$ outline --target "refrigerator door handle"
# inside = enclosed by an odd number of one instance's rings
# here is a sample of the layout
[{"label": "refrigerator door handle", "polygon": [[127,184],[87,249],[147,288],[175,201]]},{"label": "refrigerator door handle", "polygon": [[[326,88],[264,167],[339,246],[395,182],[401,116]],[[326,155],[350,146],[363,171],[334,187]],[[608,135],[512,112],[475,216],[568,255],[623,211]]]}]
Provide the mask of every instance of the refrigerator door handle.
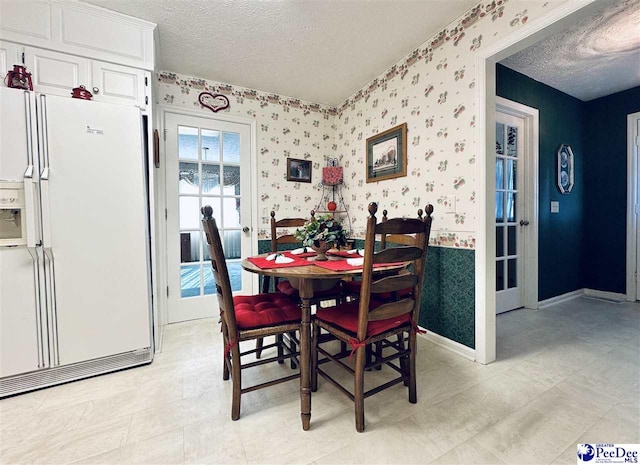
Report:
[{"label": "refrigerator door handle", "polygon": [[36,336],[38,352],[38,368],[44,368],[47,366],[44,359],[43,327],[42,313],[40,295],[39,291],[40,287],[40,276],[39,272],[40,266],[40,260],[37,248],[33,247],[28,247],[27,249],[33,260],[34,282],[34,287],[36,291],[34,294],[36,317]]},{"label": "refrigerator door handle", "polygon": [[40,108],[39,115],[40,117],[41,139],[42,162],[43,170],[46,170],[48,173],[49,163],[48,136],[47,115],[46,96],[41,94],[40,97]]},{"label": "refrigerator door handle", "polygon": [[26,233],[27,247],[32,248],[36,246],[36,221],[35,217],[37,213],[35,206],[35,199],[36,195],[35,193],[36,185],[34,182],[32,177],[27,177],[25,174],[24,183],[26,226]]},{"label": "refrigerator door handle", "polygon": [[48,258],[49,263],[49,267],[45,266],[45,270],[48,270],[48,277],[50,293],[49,294],[51,314],[50,312],[51,329],[50,352],[53,355],[53,366],[58,366],[60,362],[58,339],[58,334],[57,313],[55,275],[55,260],[53,252],[49,247],[44,247],[45,261],[45,265]]},{"label": "refrigerator door handle", "polygon": [[34,166],[35,162],[34,161],[33,138],[32,127],[32,113],[31,96],[29,91],[24,91],[25,105],[25,121],[27,136],[27,167],[24,176],[26,178],[33,178]]},{"label": "refrigerator door handle", "polygon": [[49,169],[46,168],[42,171],[40,179],[41,199],[42,236],[42,245],[46,248],[52,248],[51,227],[49,192]]}]

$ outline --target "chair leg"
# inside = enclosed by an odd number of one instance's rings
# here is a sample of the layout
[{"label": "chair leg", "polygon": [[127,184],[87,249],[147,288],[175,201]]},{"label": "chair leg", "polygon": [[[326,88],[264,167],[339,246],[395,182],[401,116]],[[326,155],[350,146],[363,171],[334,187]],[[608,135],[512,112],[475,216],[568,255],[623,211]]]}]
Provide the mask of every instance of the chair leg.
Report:
[{"label": "chair leg", "polygon": [[[277,356],[280,357],[284,355],[284,349],[283,345],[284,343],[284,339],[282,334],[279,334],[274,337],[276,337],[277,349]],[[278,360],[279,365],[280,364],[284,364],[284,360]]]},{"label": "chair leg", "polygon": [[[382,359],[382,343],[381,341],[376,343],[376,352],[375,350],[376,358],[376,362]],[[380,370],[382,369],[382,365],[378,365],[376,368],[376,370]]]},{"label": "chair leg", "polygon": [[[402,372],[404,376],[409,376],[408,361],[407,357],[400,357],[400,367]],[[397,334],[397,341],[399,346],[401,350],[405,350],[405,344],[404,333]],[[403,385],[409,387],[409,380],[405,378]]]},{"label": "chair leg", "polygon": [[317,384],[318,376],[317,372],[318,362],[318,349],[320,333],[320,328],[317,324],[313,324],[312,344],[311,357],[310,387],[312,392],[317,392]]},{"label": "chair leg", "polygon": [[417,403],[416,375],[416,341],[417,337],[415,332],[411,331],[409,337],[409,349],[410,351],[408,363],[409,367],[409,401],[412,403]]},{"label": "chair leg", "polygon": [[233,394],[231,418],[234,421],[238,420],[240,416],[241,398],[241,371],[240,354],[239,345],[237,344],[231,349],[232,371]]},{"label": "chair leg", "polygon": [[262,351],[263,345],[263,338],[261,337],[256,339],[256,358],[261,358]]},{"label": "chair leg", "polygon": [[355,374],[354,393],[355,415],[356,430],[359,432],[363,432],[365,428],[364,411],[364,371],[366,355],[366,351],[364,347],[357,348],[355,367],[354,366]]}]

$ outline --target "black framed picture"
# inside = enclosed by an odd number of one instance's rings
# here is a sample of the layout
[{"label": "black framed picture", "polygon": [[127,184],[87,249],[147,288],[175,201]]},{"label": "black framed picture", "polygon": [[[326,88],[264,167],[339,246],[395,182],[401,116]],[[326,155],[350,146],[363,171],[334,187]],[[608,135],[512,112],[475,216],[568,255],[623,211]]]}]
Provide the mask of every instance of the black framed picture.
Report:
[{"label": "black framed picture", "polygon": [[310,183],[312,174],[312,166],[311,161],[299,159],[287,158],[287,181],[304,182]]},{"label": "black framed picture", "polygon": [[407,176],[407,150],[406,143],[407,125],[404,123],[371,137],[366,140],[366,182],[372,182],[399,177]]}]

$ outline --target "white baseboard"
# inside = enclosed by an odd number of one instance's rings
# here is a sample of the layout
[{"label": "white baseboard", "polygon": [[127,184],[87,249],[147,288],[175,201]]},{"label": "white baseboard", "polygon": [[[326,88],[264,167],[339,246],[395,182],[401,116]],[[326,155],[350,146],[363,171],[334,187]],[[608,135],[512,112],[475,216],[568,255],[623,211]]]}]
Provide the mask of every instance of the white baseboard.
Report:
[{"label": "white baseboard", "polygon": [[427,333],[419,336],[424,338],[435,344],[447,349],[463,357],[472,361],[476,360],[475,354],[475,350],[468,347],[464,345],[442,336],[435,333],[431,331],[427,330]]},{"label": "white baseboard", "polygon": [[626,294],[595,290],[584,288],[547,299],[538,303],[538,309],[542,309],[556,304],[577,298],[582,296],[601,299],[616,302],[622,302],[626,301]]},{"label": "white baseboard", "polygon": [[582,296],[585,294],[584,289],[580,289],[561,295],[557,296],[538,302],[538,309],[542,309],[556,304],[577,298]]},{"label": "white baseboard", "polygon": [[595,290],[591,289],[584,289],[584,296],[590,297],[613,301],[616,302],[622,302],[626,301],[626,294]]}]

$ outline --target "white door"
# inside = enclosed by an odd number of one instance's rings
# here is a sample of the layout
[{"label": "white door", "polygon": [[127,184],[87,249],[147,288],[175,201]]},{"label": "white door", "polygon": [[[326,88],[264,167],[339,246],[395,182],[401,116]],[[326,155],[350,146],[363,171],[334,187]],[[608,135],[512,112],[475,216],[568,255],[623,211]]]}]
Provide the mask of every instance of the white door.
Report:
[{"label": "white door", "polygon": [[524,158],[525,135],[523,119],[496,111],[496,140],[495,149],[496,161],[495,172],[496,176],[495,209],[496,233],[496,312],[500,313],[518,308],[523,307],[524,276],[523,229],[529,225],[529,221],[523,217],[526,194],[524,190],[525,182],[524,172],[526,166]]},{"label": "white door", "polygon": [[640,126],[640,115],[634,120],[634,135],[633,133],[635,163],[636,170],[635,175],[635,182],[631,184],[636,186],[636,198],[635,202],[636,208],[635,216],[636,220],[636,300],[640,300],[640,221],[640,215],[638,209],[640,205]]},{"label": "white door", "polygon": [[41,190],[43,217],[43,238],[48,303],[55,325],[53,332],[58,347],[54,359],[58,364],[63,365],[151,347],[147,206],[140,111],[133,107],[52,96],[46,96],[47,127],[41,179]]},{"label": "white door", "polygon": [[202,230],[200,209],[207,204],[211,206],[222,237],[232,290],[239,293],[251,293],[252,280],[248,273],[242,273],[241,260],[251,251],[251,200],[250,125],[230,122],[207,118],[168,113],[165,118],[167,171],[166,176],[167,210],[168,305],[168,322],[175,322],[218,315],[216,292],[206,242]]}]

